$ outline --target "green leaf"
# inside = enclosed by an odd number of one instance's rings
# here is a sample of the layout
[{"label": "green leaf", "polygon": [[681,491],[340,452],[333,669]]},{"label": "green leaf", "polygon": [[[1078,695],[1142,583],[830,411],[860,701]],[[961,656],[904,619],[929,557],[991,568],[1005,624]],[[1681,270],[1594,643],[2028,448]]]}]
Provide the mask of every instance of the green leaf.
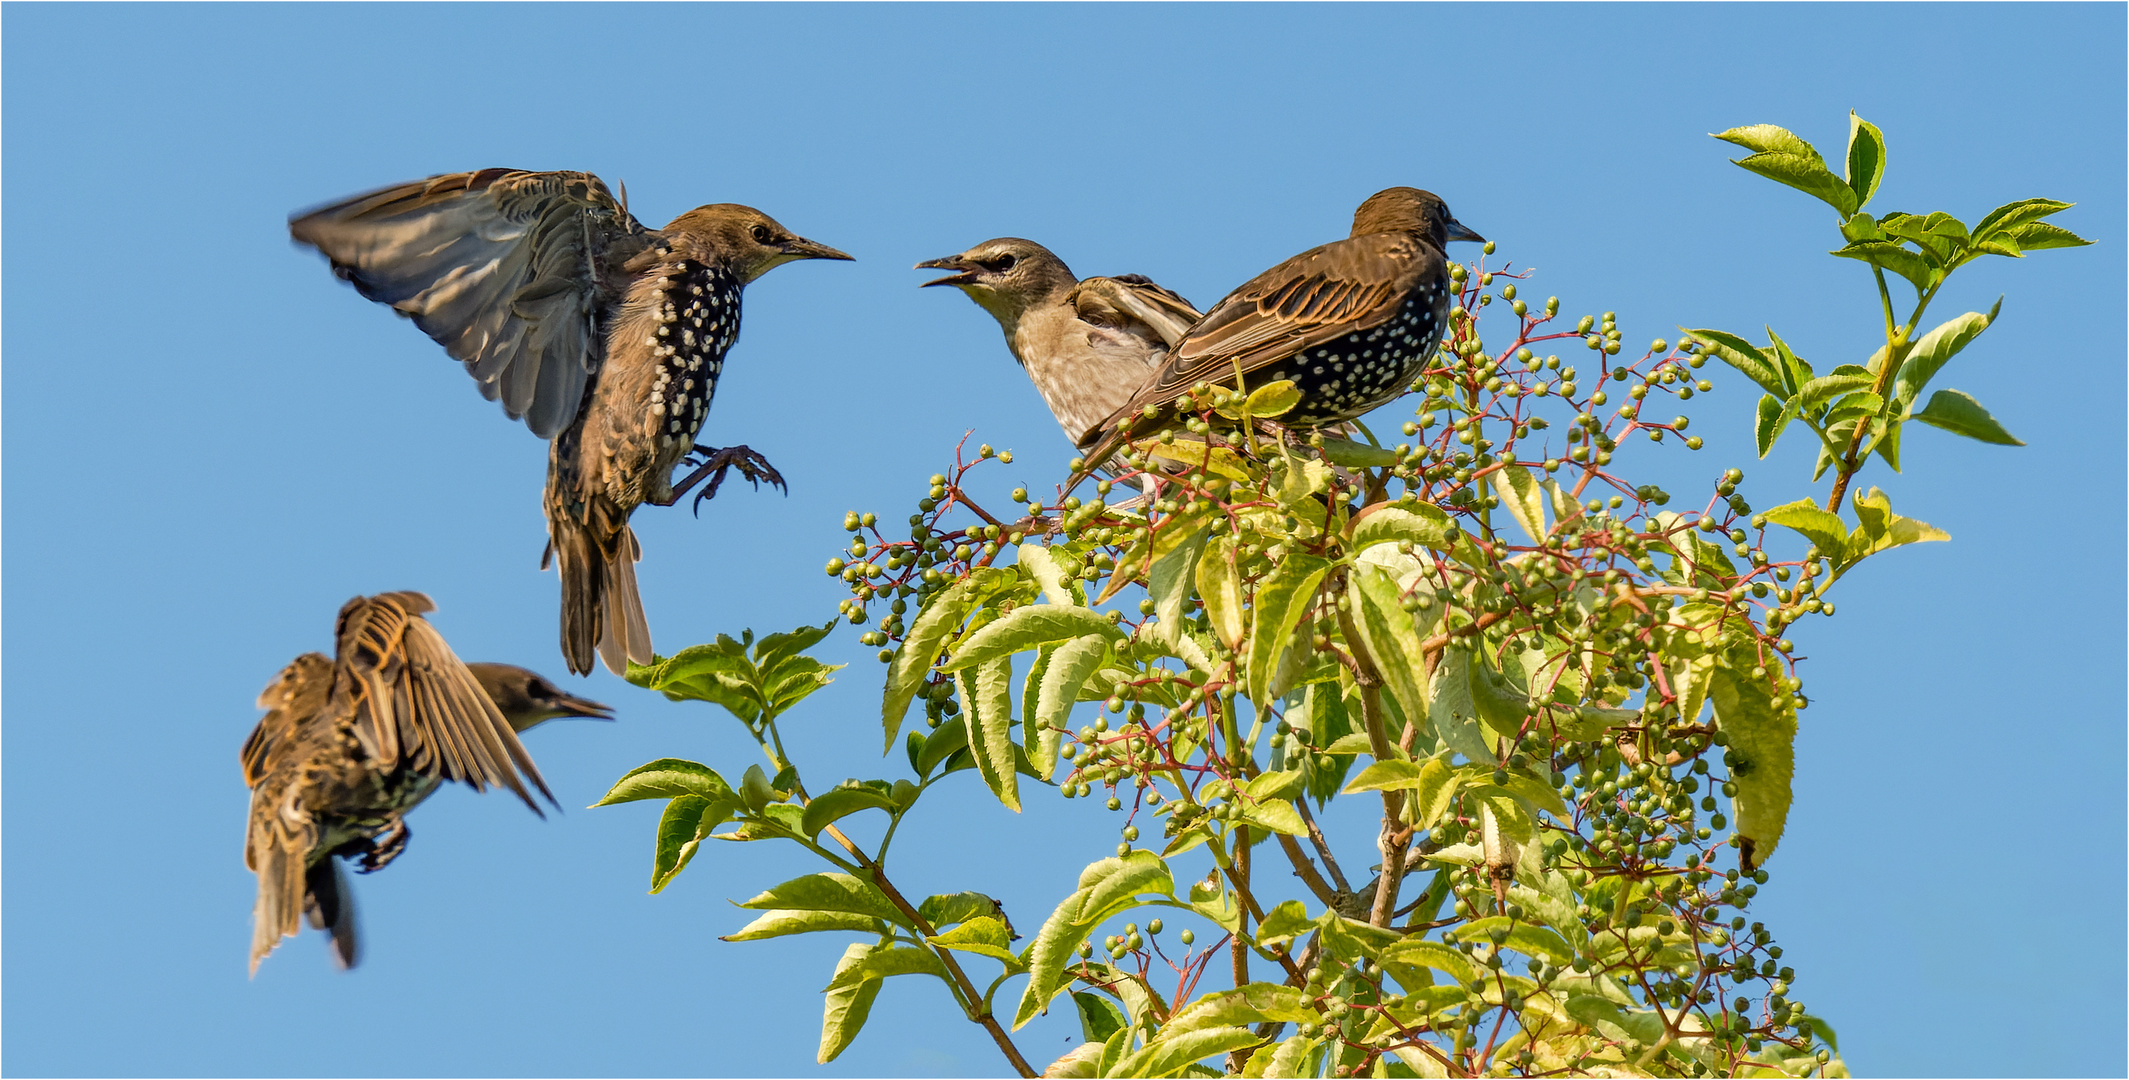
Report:
[{"label": "green leaf", "polygon": [[735,933],[719,939],[730,942],[756,940],[814,932],[841,931],[881,934],[886,933],[886,926],[877,918],[846,912],[783,910],[779,909],[766,912]]},{"label": "green leaf", "polygon": [[1446,745],[1471,761],[1495,761],[1496,755],[1480,726],[1471,688],[1470,653],[1462,648],[1451,648],[1444,651],[1433,677],[1428,717],[1436,733]]},{"label": "green leaf", "polygon": [[1051,656],[1043,675],[1036,712],[1037,723],[1044,729],[1062,729],[1069,724],[1071,712],[1090,676],[1101,667],[1109,653],[1110,643],[1106,636],[1088,635],[1061,644]]},{"label": "green leaf", "polygon": [[685,795],[696,795],[712,801],[736,801],[736,796],[727,782],[712,769],[696,762],[674,758],[663,758],[633,769],[618,780],[594,807],[655,798],[673,798]]},{"label": "green leaf", "polygon": [[739,808],[731,800],[711,800],[698,795],[684,795],[670,800],[663,814],[657,830],[652,893],[659,893],[689,862],[703,840]]},{"label": "green leaf", "polygon": [[1942,272],[1926,256],[1909,250],[1894,240],[1859,240],[1829,253],[1837,256],[1862,261],[1894,272],[1910,282],[1919,294],[1926,293],[1941,277]]},{"label": "green leaf", "polygon": [[[1003,805],[1018,813],[1020,809],[1015,768],[1010,689],[1012,674],[1010,652],[983,662],[973,673],[956,672],[954,678],[962,703],[968,744],[980,775]],[[1087,609],[1059,609],[1083,612]]]},{"label": "green leaf", "polygon": [[807,875],[782,883],[740,904],[742,908],[845,912],[883,919],[901,926],[910,926],[909,921],[875,886],[851,875],[828,872]]},{"label": "green leaf", "polygon": [[1037,778],[1047,783],[1053,776],[1058,759],[1062,732],[1041,722],[1039,715],[1042,684],[1050,663],[1056,652],[1056,646],[1045,646],[1039,651],[1022,684],[1020,702],[1020,724],[1029,759]]},{"label": "green leaf", "polygon": [[[1355,794],[1371,791],[1416,789],[1421,785],[1424,767],[1421,762],[1394,760],[1378,761],[1364,768],[1359,775],[1352,779],[1342,793]],[[1423,764],[1436,764],[1430,759]]]},{"label": "green leaf", "polygon": [[1568,1015],[1592,1028],[1605,1038],[1636,1048],[1654,1044],[1663,1037],[1662,1019],[1652,1012],[1625,1009],[1602,997],[1586,994],[1570,994],[1564,1006]]},{"label": "green leaf", "polygon": [[1173,897],[1173,878],[1165,862],[1151,853],[1140,850],[1118,858],[1104,859],[1090,865],[1082,872],[1077,890],[1060,903],[1037,933],[1026,954],[1031,975],[1012,1024],[1016,1031],[1041,1011],[1065,984],[1064,968],[1092,929],[1108,918],[1137,905],[1137,897],[1148,892]]},{"label": "green leaf", "polygon": [[1009,971],[1022,970],[1021,961],[1011,948],[1011,936],[1004,924],[994,917],[982,916],[967,920],[951,930],[926,939],[934,945],[989,957],[1003,962]]},{"label": "green leaf", "polygon": [[1271,705],[1269,690],[1273,675],[1291,645],[1296,630],[1332,564],[1327,560],[1316,556],[1294,553],[1282,560],[1257,587],[1254,606],[1254,624],[1249,645],[1248,679],[1250,700],[1263,710]]},{"label": "green leaf", "polygon": [[1761,865],[1779,844],[1791,803],[1797,721],[1794,712],[1776,709],[1773,691],[1765,679],[1748,675],[1757,656],[1747,647],[1734,653],[1729,664],[1716,669],[1710,689],[1719,728],[1730,741],[1725,757],[1738,793],[1732,800],[1743,863],[1749,866]]},{"label": "green leaf", "polygon": [[911,946],[876,947],[850,968],[839,970],[825,989],[828,992],[896,976],[912,974],[929,974],[946,981],[949,977],[943,964],[931,950]]},{"label": "green leaf", "polygon": [[2024,442],[2012,435],[1971,396],[1955,389],[1944,389],[1935,392],[1923,411],[1912,414],[1914,419],[1957,434],[1988,443],[2023,446]]},{"label": "green leaf", "polygon": [[1769,124],[1760,124],[1733,128],[1711,136],[1758,153],[1773,152],[1797,154],[1817,158],[1818,154],[1812,145],[1784,128]]},{"label": "green leaf", "polygon": [[1089,1044],[1099,1044],[1107,1040],[1111,1035],[1127,1026],[1128,1022],[1121,1010],[1114,1002],[1099,994],[1076,990],[1072,995],[1082,1026],[1083,1036]]},{"label": "green leaf", "polygon": [[1070,607],[1053,604],[1032,604],[1019,607],[971,634],[955,650],[951,660],[937,668],[941,673],[954,673],[1003,657],[1056,642],[1091,634],[1120,638],[1121,634],[1103,614],[1083,607]]},{"label": "green leaf", "polygon": [[1693,329],[1684,331],[1702,343],[1703,351],[1711,353],[1738,370],[1767,392],[1781,398],[1789,396],[1780,373],[1772,362],[1758,349],[1737,336],[1711,329]]},{"label": "green leaf", "polygon": [[1856,192],[1846,183],[1833,175],[1815,151],[1808,154],[1768,151],[1733,160],[1740,167],[1810,194],[1831,206],[1845,219],[1859,208]]},{"label": "green leaf", "polygon": [[1480,720],[1499,738],[1512,738],[1531,711],[1531,703],[1526,692],[1482,655],[1474,654],[1469,663],[1470,693]]},{"label": "green leaf", "polygon": [[1181,544],[1154,562],[1148,573],[1147,595],[1155,604],[1153,633],[1173,644],[1186,636],[1182,624],[1197,576],[1197,567],[1206,548],[1206,532],[1201,528]]},{"label": "green leaf", "polygon": [[1834,575],[1835,580],[1866,557],[1896,547],[1921,542],[1948,541],[1951,537],[1944,531],[1919,520],[1900,516],[1891,512],[1889,500],[1879,488],[1873,486],[1867,492],[1857,491],[1854,497],[1859,516],[1866,526],[1850,536],[1845,560],[1837,559]]},{"label": "green leaf", "polygon": [[1769,522],[1787,527],[1803,535],[1830,557],[1847,549],[1847,527],[1837,514],[1820,509],[1809,498],[1799,500],[1765,511],[1763,517]]},{"label": "green leaf", "polygon": [[1476,977],[1476,971],[1469,959],[1452,947],[1437,941],[1417,940],[1409,939],[1382,951],[1381,962],[1385,964],[1397,963],[1429,968],[1446,973],[1458,984],[1466,984]]},{"label": "green leaf", "polygon": [[1915,342],[1896,375],[1893,396],[1897,411],[1904,411],[1945,364],[1988,328],[1992,316],[1968,312],[1937,326]]},{"label": "green leaf", "polygon": [[1372,664],[1380,673],[1405,716],[1423,715],[1430,691],[1425,652],[1414,618],[1402,608],[1400,591],[1394,579],[1379,567],[1365,564],[1352,566],[1347,573],[1347,589],[1355,624]]},{"label": "green leaf", "polygon": [[1272,419],[1285,414],[1301,401],[1302,394],[1291,380],[1276,380],[1255,388],[1249,393],[1245,406],[1250,417]]},{"label": "green leaf", "polygon": [[788,659],[796,656],[824,639],[838,624],[840,620],[835,620],[819,626],[803,626],[786,633],[774,633],[764,636],[754,647],[754,662],[761,671],[773,677],[781,665]]},{"label": "green leaf", "polygon": [[[826,993],[821,1039],[816,1061],[824,1064],[833,1060],[851,1043],[862,1028],[881,985],[880,979],[874,979]],[[876,947],[872,943],[859,942],[850,944],[835,968],[836,978],[861,965]]]},{"label": "green leaf", "polygon": [[1449,550],[1461,532],[1446,513],[1431,503],[1417,502],[1398,505],[1378,503],[1356,516],[1350,526],[1352,539],[1348,549],[1358,552],[1376,544],[1391,542],[1407,542],[1439,550]]},{"label": "green leaf", "polygon": [[1988,237],[1999,231],[2010,231],[2068,208],[2075,204],[2046,199],[2025,199],[2002,205],[1983,217],[1974,227],[1973,236],[1978,240]]},{"label": "green leaf", "polygon": [[1877,190],[1885,169],[1885,146],[1882,134],[1877,127],[1863,120],[1851,110],[1851,126],[1847,156],[1846,179],[1856,198],[1857,207],[1867,204]]},{"label": "green leaf", "polygon": [[1076,579],[1066,577],[1048,548],[1034,541],[1027,541],[1017,547],[1017,565],[1028,572],[1051,603],[1062,606],[1084,606],[1084,594]]},{"label": "green leaf", "polygon": [[918,905],[919,916],[929,925],[936,927],[959,923],[981,916],[996,916],[1000,910],[997,902],[985,894],[971,891],[938,895],[928,897]]},{"label": "green leaf", "polygon": [[1147,1045],[1122,1057],[1109,1075],[1136,1077],[1167,1077],[1180,1075],[1186,1067],[1203,1058],[1246,1048],[1263,1041],[1247,1027],[1223,1026],[1190,1031],[1169,1038],[1166,1033]]},{"label": "green leaf", "polygon": [[1507,465],[1490,474],[1489,479],[1503,506],[1527,535],[1535,542],[1542,544],[1547,535],[1545,521],[1543,492],[1529,470],[1519,465]]},{"label": "green leaf", "polygon": [[920,739],[921,746],[912,753],[912,766],[920,776],[928,776],[933,769],[967,747],[967,724],[959,722],[944,722],[926,737],[920,737],[920,733],[912,731],[911,737]]},{"label": "green leaf", "polygon": [[[1869,390],[1874,384],[1874,380],[1866,376],[1847,374],[1833,374],[1812,379],[1802,387],[1796,399],[1798,412],[1807,414],[1835,398],[1851,392]],[[1765,405],[1763,400],[1761,407],[1764,413]]]},{"label": "green leaf", "polygon": [[1796,417],[1797,409],[1794,400],[1785,401],[1771,394],[1764,394],[1758,403],[1755,433],[1759,457],[1764,459],[1790,421]]},{"label": "green leaf", "polygon": [[1524,921],[1514,921],[1505,916],[1492,916],[1473,920],[1456,930],[1460,941],[1491,940],[1491,933],[1497,930],[1506,931],[1506,937],[1499,943],[1507,948],[1563,965],[1571,963],[1576,957],[1576,950],[1553,930]]},{"label": "green leaf", "polygon": [[1349,440],[1325,435],[1321,449],[1322,457],[1330,463],[1351,469],[1392,467],[1398,463],[1399,457],[1394,451]]},{"label": "green leaf", "polygon": [[805,805],[802,830],[808,838],[817,836],[825,827],[851,814],[867,809],[878,808],[893,814],[899,809],[892,796],[874,788],[862,786],[847,786],[831,789]]},{"label": "green leaf", "polygon": [[1235,541],[1230,535],[1214,536],[1208,541],[1196,569],[1197,584],[1212,631],[1229,650],[1240,647],[1245,627],[1241,581],[1235,562]]},{"label": "green leaf", "polygon": [[889,666],[883,697],[882,716],[887,748],[891,750],[903,719],[919,687],[925,680],[946,640],[967,616],[978,581],[972,577],[960,580],[934,596],[917,615]]},{"label": "green leaf", "polygon": [[1314,921],[1308,917],[1303,902],[1297,899],[1290,899],[1282,902],[1266,913],[1254,936],[1258,944],[1267,946],[1274,943],[1291,939],[1314,928]]},{"label": "green leaf", "polygon": [[1813,372],[1810,364],[1797,355],[1771,328],[1767,327],[1774,358],[1785,387],[1791,397],[1813,378]]},{"label": "green leaf", "polygon": [[2015,240],[2022,250],[2027,251],[2084,246],[2094,243],[2068,230],[2043,222],[2037,222],[2019,227],[2002,234]]},{"label": "green leaf", "polygon": [[[1323,1045],[1321,1037],[1296,1035],[1280,1043],[1273,1051],[1260,1076],[1271,1077],[1315,1077],[1320,1070],[1320,1061]],[[1253,1056],[1252,1065],[1258,1059]]]},{"label": "green leaf", "polygon": [[1300,988],[1258,982],[1231,989],[1207,993],[1177,1010],[1162,1029],[1161,1038],[1165,1040],[1189,1032],[1224,1026],[1236,1026],[1275,1022],[1302,1023],[1319,1018]]}]

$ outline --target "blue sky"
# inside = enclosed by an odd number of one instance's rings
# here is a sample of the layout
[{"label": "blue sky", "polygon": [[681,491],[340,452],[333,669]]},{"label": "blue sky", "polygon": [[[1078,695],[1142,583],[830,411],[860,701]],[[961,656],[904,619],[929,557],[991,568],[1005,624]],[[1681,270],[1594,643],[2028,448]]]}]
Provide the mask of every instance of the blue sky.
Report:
[{"label": "blue sky", "polygon": [[[1830,211],[1730,165],[1710,130],[1779,122],[1837,155],[1851,107],[1886,131],[1890,168],[1875,207],[1978,215],[2030,195],[2079,202],[2056,220],[2100,245],[1964,270],[1934,310],[1944,318],[2008,295],[2000,325],[1946,371],[2031,445],[2014,450],[1911,432],[1906,476],[1864,476],[1956,539],[1880,557],[1844,584],[1839,617],[1798,628],[1813,703],[1800,740],[1798,806],[1758,907],[1802,974],[1795,995],[1838,1025],[1851,1065],[1868,1074],[2118,1074],[2124,1069],[2123,378],[2124,9],[2120,6],[768,6],[8,6],[4,26],[5,659],[3,1069],[14,1074],[994,1074],[1004,1063],[937,987],[899,980],[842,1061],[813,1066],[822,986],[840,942],[718,943],[746,918],[727,903],[811,868],[793,852],[753,844],[707,850],[663,896],[646,896],[654,806],[580,811],[630,766],[672,754],[739,769],[754,751],[732,721],[595,676],[580,689],[619,708],[618,724],[549,725],[527,741],[568,812],[539,821],[509,800],[446,790],[417,812],[406,857],[357,887],[371,951],[359,972],[334,974],[312,934],[243,975],[253,882],[240,857],[246,795],[235,762],[260,687],[296,652],[328,646],[333,611],[351,594],[418,587],[461,656],[521,662],[558,676],[555,581],[538,573],[543,446],[480,397],[442,352],[286,242],[289,211],[399,180],[477,167],[573,168],[627,181],[636,214],[655,226],[702,202],[745,201],[860,261],[785,267],[756,285],[705,439],[761,449],[792,479],[789,498],[731,486],[696,519],[677,509],[639,513],[650,621],[665,652],[724,631],[822,621],[842,594],[821,572],[847,508],[904,516],[964,430],[1019,454],[992,482],[1047,484],[1070,452],[984,314],[907,267],[1001,233],[1044,241],[1082,274],[1144,272],[1202,304],[1291,253],[1342,235],[1358,200],[1393,183],[1430,187],[1573,313],[1615,310],[1630,342],[1687,325],[1776,330],[1820,367],[1865,357],[1878,317],[1863,270],[1835,259]],[[967,776],[905,825],[896,874],[907,892],[983,889],[1034,924],[1114,837],[1095,807],[1039,796],[1014,817]],[[1753,461],[1743,378],[1724,373],[1692,412],[1707,449],[1649,457],[1646,476],[1695,493],[1733,463],[1761,507],[1804,495],[1803,439]],[[823,648],[854,665],[788,722],[812,777],[901,775],[875,756],[879,667],[847,632]],[[1020,1036],[1045,1061],[1077,1038],[1057,1017]]]}]

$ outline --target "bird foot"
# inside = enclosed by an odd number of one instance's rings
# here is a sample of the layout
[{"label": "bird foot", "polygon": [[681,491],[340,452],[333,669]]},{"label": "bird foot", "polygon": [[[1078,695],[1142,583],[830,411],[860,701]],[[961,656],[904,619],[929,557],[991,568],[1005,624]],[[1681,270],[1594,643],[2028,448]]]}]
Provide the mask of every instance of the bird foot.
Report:
[{"label": "bird foot", "polygon": [[382,869],[402,853],[412,834],[403,819],[395,816],[380,834],[371,837],[363,847],[363,853],[358,863],[358,872],[366,874]]},{"label": "bird foot", "polygon": [[715,496],[728,471],[735,469],[757,488],[765,481],[788,493],[788,488],[783,478],[764,456],[743,445],[724,448],[714,448],[695,445],[684,463],[695,465],[694,470],[672,489],[675,501],[698,484],[708,481],[695,498],[693,510],[698,516],[701,503]]}]

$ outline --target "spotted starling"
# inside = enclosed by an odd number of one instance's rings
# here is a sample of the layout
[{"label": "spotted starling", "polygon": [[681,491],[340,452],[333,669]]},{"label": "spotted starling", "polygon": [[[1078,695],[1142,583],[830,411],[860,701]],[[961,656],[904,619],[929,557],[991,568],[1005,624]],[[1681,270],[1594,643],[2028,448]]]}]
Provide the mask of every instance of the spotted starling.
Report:
[{"label": "spotted starling", "polygon": [[1202,315],[1184,298],[1137,274],[1077,280],[1063,261],[1042,245],[1008,236],[987,241],[960,254],[918,263],[916,268],[956,271],[924,286],[955,285],[998,320],[1013,356],[1020,362],[1067,435],[1077,445],[1152,376],[1167,352]]},{"label": "spotted starling", "polygon": [[[794,235],[759,210],[735,204],[706,205],[683,214],[661,230],[648,230],[590,173],[488,169],[395,186],[297,215],[289,225],[295,240],[316,247],[364,297],[392,306],[464,363],[483,393],[552,444],[544,504],[549,523],[549,554],[558,560],[563,592],[561,647],[572,673],[589,673],[594,649],[615,673],[654,657],[633,568],[641,550],[627,520],[639,504],[670,505],[706,479],[697,506],[734,466],[751,480],[783,483],[766,461],[744,446],[720,449],[695,445],[726,354],[739,333],[742,288],[778,265],[799,259],[850,259],[850,255]],[[676,485],[671,474],[684,461],[695,468]]]},{"label": "spotted starling", "polygon": [[491,784],[508,788],[539,814],[525,779],[552,802],[554,798],[515,733],[557,716],[612,718],[607,706],[564,693],[533,672],[501,664],[463,664],[422,616],[435,605],[420,592],[394,592],[348,601],[336,620],[336,658],[306,652],[284,668],[257,700],[268,711],[242,746],[241,763],[251,794],[245,861],[259,879],[250,969],[297,929],[299,915],[330,934],[332,956],[343,969],[360,959],[351,892],[337,858],[359,859],[364,873],[384,867],[403,850],[410,836],[403,816],[448,779],[483,790]]},{"label": "spotted starling", "polygon": [[1258,275],[1218,302],[1169,353],[1159,373],[1100,425],[1089,460],[1103,460],[1122,440],[1125,421],[1155,421],[1198,382],[1231,383],[1239,376],[1245,389],[1280,380],[1293,380],[1302,400],[1280,420],[1290,426],[1320,426],[1357,417],[1399,395],[1432,356],[1447,325],[1451,302],[1445,242],[1483,239],[1452,218],[1443,200],[1428,192],[1400,186],[1375,193],[1356,210],[1350,237],[1306,251]]}]

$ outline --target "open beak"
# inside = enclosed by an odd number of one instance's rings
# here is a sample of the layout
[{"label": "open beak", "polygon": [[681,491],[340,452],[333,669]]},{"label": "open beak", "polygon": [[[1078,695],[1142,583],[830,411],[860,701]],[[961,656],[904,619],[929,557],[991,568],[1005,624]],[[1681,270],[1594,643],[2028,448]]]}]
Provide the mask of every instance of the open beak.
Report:
[{"label": "open beak", "polygon": [[943,285],[963,285],[974,284],[976,280],[975,273],[978,268],[959,255],[923,261],[914,265],[914,269],[938,269],[958,271],[947,276],[923,283],[920,287],[927,287]]},{"label": "open beak", "polygon": [[1447,240],[1454,241],[1485,242],[1485,238],[1452,218],[1447,221]]},{"label": "open beak", "polygon": [[557,690],[551,701],[547,702],[548,707],[556,711],[559,717],[592,719],[610,721],[614,720],[614,710],[609,706]]},{"label": "open beak", "polygon": [[854,261],[853,257],[837,249],[803,238],[794,238],[781,246],[784,253],[792,259],[826,259],[844,261]]}]

